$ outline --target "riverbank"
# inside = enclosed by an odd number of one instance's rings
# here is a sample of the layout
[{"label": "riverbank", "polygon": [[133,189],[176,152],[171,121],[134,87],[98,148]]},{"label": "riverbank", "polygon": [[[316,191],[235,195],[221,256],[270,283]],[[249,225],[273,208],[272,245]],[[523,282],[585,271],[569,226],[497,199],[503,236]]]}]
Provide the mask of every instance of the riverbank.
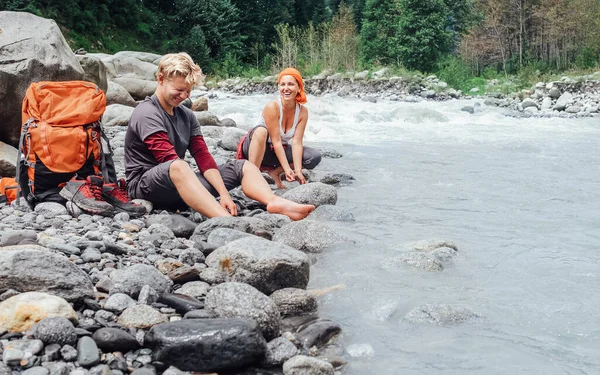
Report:
[{"label": "riverbank", "polygon": [[[480,94],[480,89],[476,88],[467,93],[454,89],[434,75],[424,76],[417,74],[410,76],[393,76],[388,68],[374,72],[323,74],[305,79],[305,86],[308,93],[314,95],[335,94],[341,97],[352,97],[371,102],[382,100],[413,102],[424,100],[440,101],[456,99],[485,99],[483,104],[506,109],[512,116],[533,117],[565,117],[570,118],[591,116],[598,114],[600,102],[600,71],[590,75],[571,78],[566,76],[557,81],[539,82],[529,89],[511,92],[512,85],[495,80],[487,81],[485,93]],[[216,81],[209,80],[205,85],[209,88],[213,88],[242,95],[261,93],[271,93],[276,91],[276,76],[247,78],[239,78]],[[467,106],[464,111],[469,112],[474,110]]]}]

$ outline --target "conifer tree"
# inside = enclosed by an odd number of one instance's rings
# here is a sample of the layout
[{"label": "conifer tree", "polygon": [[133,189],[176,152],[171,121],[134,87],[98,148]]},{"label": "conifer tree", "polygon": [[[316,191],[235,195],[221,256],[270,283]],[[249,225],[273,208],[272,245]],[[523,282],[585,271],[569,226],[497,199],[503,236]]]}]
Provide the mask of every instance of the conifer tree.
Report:
[{"label": "conifer tree", "polygon": [[367,0],[365,7],[360,35],[361,42],[360,49],[360,56],[363,63],[370,64],[376,62],[384,64],[393,64],[398,62],[399,55],[397,35],[399,18],[401,14],[399,4],[397,0]]}]

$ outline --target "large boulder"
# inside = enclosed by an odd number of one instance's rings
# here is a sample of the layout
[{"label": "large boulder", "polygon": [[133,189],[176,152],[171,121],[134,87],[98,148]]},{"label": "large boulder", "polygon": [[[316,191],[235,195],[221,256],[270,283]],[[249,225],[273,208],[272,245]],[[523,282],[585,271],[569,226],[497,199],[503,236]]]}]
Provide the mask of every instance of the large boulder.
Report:
[{"label": "large boulder", "polygon": [[122,54],[116,54],[102,59],[107,68],[107,73],[110,80],[118,77],[129,78],[137,78],[151,81],[156,79],[157,64],[142,61],[135,57]]},{"label": "large boulder", "polygon": [[125,88],[133,98],[135,100],[142,100],[151,95],[155,92],[157,85],[157,81],[146,80],[138,78],[118,77],[120,78],[114,78],[113,81]]},{"label": "large boulder", "polygon": [[7,144],[0,141],[0,178],[5,177],[14,177],[16,172],[16,165],[18,154],[17,149]]},{"label": "large boulder", "polygon": [[108,87],[108,83],[107,76],[106,67],[102,61],[98,58],[92,56],[84,55],[75,55],[82,67],[84,71],[84,75],[83,80],[95,83],[104,93],[107,93]]},{"label": "large boulder", "polygon": [[243,318],[218,318],[214,319],[189,319],[161,324],[152,327],[145,337],[145,345],[153,350],[154,359],[182,370],[198,373],[208,373],[225,371],[245,367],[262,359],[266,351],[266,342],[256,322]]},{"label": "large boulder", "polygon": [[136,107],[136,102],[125,88],[115,82],[109,81],[108,84],[108,89],[106,95],[107,105],[116,104],[127,105],[125,106]]},{"label": "large boulder", "polygon": [[126,269],[118,269],[113,271],[110,276],[115,285],[113,287],[110,291],[111,294],[120,293],[124,293],[136,299],[144,285],[148,285],[160,294],[167,292],[172,286],[173,282],[163,275],[153,266],[141,264],[136,264]]},{"label": "large boulder", "polygon": [[55,21],[43,18],[24,12],[0,11],[0,23],[2,32],[0,32],[0,104],[0,140],[13,146],[17,146],[21,128],[21,111],[22,101],[28,87],[32,82],[45,81],[55,81],[82,80],[85,72],[68,45]]},{"label": "large boulder", "polygon": [[247,131],[238,128],[232,127],[225,127],[220,143],[223,149],[231,151],[236,151],[239,142],[244,135],[246,135]]},{"label": "large boulder", "polygon": [[205,309],[213,313],[219,317],[228,318],[236,317],[249,318],[257,322],[264,337],[269,340],[279,336],[281,327],[281,317],[276,305],[270,298],[251,286],[247,284],[235,282],[227,282],[215,286],[207,293],[205,301]]},{"label": "large boulder", "polygon": [[223,264],[227,259],[228,263],[227,269],[231,281],[243,282],[253,286],[265,294],[270,294],[277,290],[285,288],[298,288],[305,289],[309,281],[310,267],[308,256],[303,253],[288,246],[254,236],[250,236],[233,241],[213,251],[206,259],[206,263],[209,267],[218,268],[223,268]]},{"label": "large boulder", "polygon": [[151,63],[158,65],[159,60],[164,56],[152,53],[135,51],[120,51],[114,54],[115,57],[132,57],[144,62]]},{"label": "large boulder", "polygon": [[45,251],[35,250],[30,250],[25,247],[21,250],[14,250],[0,251],[0,294],[10,289],[25,292],[33,291],[49,293],[63,298],[70,302],[94,296],[94,288],[89,276],[66,257]]}]

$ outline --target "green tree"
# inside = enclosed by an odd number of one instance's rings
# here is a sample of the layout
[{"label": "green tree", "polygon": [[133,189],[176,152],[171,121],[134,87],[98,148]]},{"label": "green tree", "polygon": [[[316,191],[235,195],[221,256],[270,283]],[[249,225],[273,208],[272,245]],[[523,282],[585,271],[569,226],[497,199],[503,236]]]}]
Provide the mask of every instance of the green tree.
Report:
[{"label": "green tree", "polygon": [[451,50],[453,43],[453,33],[448,27],[449,11],[443,0],[401,0],[402,13],[399,18],[397,39],[400,59],[405,67],[431,72],[435,66],[439,58],[446,54]]},{"label": "green tree", "polygon": [[377,62],[384,64],[393,64],[398,62],[399,55],[397,38],[399,18],[401,14],[401,9],[397,0],[367,0],[365,7],[360,36],[360,58],[363,63],[370,64]]}]

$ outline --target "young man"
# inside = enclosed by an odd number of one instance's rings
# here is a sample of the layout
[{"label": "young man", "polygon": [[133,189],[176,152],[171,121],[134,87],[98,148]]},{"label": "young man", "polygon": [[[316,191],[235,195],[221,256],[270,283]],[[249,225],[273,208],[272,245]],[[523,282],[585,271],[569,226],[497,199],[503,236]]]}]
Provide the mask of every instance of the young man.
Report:
[{"label": "young man", "polygon": [[[301,220],[316,208],[312,205],[299,204],[279,197],[273,193],[256,166],[244,160],[230,160],[221,166],[217,166],[204,140],[197,120],[192,111],[180,104],[189,97],[193,87],[198,84],[203,76],[201,70],[186,53],[166,54],[160,61],[157,74],[158,85],[154,95],[138,105],[133,112],[126,134],[124,148],[125,171],[128,184],[128,193],[131,198],[141,198],[152,202],[155,206],[176,209],[189,207],[208,217],[237,215],[237,209],[229,194],[229,190],[240,185],[245,195],[266,205],[268,212],[283,214],[294,220]],[[195,173],[183,159],[188,149],[196,161],[200,171]],[[220,196],[220,202],[215,201],[216,196]]]}]

